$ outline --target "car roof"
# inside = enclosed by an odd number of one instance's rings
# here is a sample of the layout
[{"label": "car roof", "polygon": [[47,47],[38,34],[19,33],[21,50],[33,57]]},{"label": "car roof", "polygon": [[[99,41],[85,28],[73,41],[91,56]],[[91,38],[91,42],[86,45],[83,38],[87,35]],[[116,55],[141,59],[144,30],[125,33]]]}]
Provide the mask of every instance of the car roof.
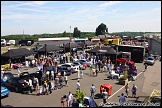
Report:
[{"label": "car roof", "polygon": [[61,65],[67,65],[65,64],[70,65],[73,63],[66,63]]}]

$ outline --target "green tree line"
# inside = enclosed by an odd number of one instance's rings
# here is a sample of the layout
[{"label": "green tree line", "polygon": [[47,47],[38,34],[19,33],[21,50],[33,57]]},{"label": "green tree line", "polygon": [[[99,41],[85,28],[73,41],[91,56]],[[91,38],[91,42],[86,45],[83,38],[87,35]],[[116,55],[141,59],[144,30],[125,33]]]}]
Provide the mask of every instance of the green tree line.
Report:
[{"label": "green tree line", "polygon": [[34,41],[38,41],[38,38],[49,38],[64,37],[85,37],[92,38],[90,37],[101,35],[108,34],[112,36],[115,36],[113,35],[118,36],[143,36],[144,34],[155,33],[160,33],[158,32],[119,32],[109,33],[108,30],[108,26],[107,28],[106,24],[102,23],[97,27],[96,26],[96,31],[94,32],[84,32],[80,31],[77,27],[75,27],[73,33],[67,33],[65,30],[63,33],[51,34],[45,34],[47,33],[41,34],[36,34],[32,35],[26,34],[21,34],[13,35],[1,36],[1,38],[8,40],[16,40],[29,39],[33,39]]}]

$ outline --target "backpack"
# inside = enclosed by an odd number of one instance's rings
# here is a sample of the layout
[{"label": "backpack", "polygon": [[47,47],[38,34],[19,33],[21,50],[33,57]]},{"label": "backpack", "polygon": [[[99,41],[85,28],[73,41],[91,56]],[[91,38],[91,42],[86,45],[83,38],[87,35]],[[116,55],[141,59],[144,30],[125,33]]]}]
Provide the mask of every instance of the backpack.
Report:
[{"label": "backpack", "polygon": [[94,93],[95,91],[95,87],[91,87],[91,92]]}]

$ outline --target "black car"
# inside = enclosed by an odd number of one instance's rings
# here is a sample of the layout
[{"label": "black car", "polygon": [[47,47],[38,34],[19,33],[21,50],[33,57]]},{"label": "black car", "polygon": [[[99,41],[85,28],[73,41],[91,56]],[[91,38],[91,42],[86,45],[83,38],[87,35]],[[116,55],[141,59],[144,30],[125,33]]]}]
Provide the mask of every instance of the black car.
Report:
[{"label": "black car", "polygon": [[14,77],[16,78],[11,78],[5,82],[4,81],[4,86],[8,88],[8,89],[12,91],[24,93],[25,91],[29,91],[30,90],[30,86],[25,84],[24,81],[25,80],[19,80],[21,79]]},{"label": "black car", "polygon": [[30,76],[29,72],[23,72],[21,73],[20,74],[19,79],[26,79],[26,80],[31,77]]}]

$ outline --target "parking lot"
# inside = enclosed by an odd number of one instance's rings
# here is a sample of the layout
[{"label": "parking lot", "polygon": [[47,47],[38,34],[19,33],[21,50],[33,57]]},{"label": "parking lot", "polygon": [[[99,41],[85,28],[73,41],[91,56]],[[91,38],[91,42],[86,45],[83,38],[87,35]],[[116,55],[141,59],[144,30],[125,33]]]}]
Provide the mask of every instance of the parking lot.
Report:
[{"label": "parking lot", "polygon": [[[10,92],[10,96],[1,100],[2,104],[5,105],[9,105],[15,107],[60,107],[61,103],[60,102],[61,95],[62,96],[66,94],[70,91],[74,94],[75,94],[77,78],[77,74],[75,73],[68,77],[69,81],[69,87],[63,87],[63,88],[58,90],[54,90],[52,94],[47,95],[43,95],[37,96],[35,91],[33,93],[28,95],[24,94],[17,93],[13,92]],[[111,98],[108,100],[118,102],[118,97],[123,91],[119,91],[122,87],[123,87],[123,85],[119,85],[117,80],[116,79],[112,80],[107,79],[107,73],[99,73],[97,77],[95,77],[89,76],[89,68],[88,68],[82,72],[84,72],[84,79],[80,79],[81,89],[82,91],[86,93],[86,96],[90,96],[90,88],[93,83],[97,89],[96,91],[96,95],[95,100],[97,104],[101,103],[102,102],[102,98],[99,98],[100,94],[99,88],[101,84],[105,83],[112,84],[113,87],[112,92]],[[138,87],[139,92],[141,88],[141,90],[142,90],[144,83],[144,74],[142,73],[141,75],[141,71],[145,68],[144,67],[143,63],[136,63],[136,64],[138,71],[139,76],[138,76],[136,81],[131,81],[135,83],[140,83],[141,87]],[[36,66],[35,68],[31,68],[28,70],[27,70],[24,68],[21,69],[21,71],[27,71],[30,73],[34,72],[37,70]],[[15,76],[17,74],[17,70],[12,70],[8,72],[12,72]],[[151,68],[154,68],[154,66],[151,66]],[[139,81],[143,81],[143,82],[139,82]],[[119,92],[117,93],[116,93],[118,90]],[[157,64],[157,63],[155,64],[156,66]],[[159,64],[159,61],[157,61],[158,62]],[[143,79],[143,80],[139,80],[142,79]],[[147,93],[146,95],[148,95]],[[118,96],[116,96],[117,94]],[[161,67],[160,68],[161,70]]]}]

